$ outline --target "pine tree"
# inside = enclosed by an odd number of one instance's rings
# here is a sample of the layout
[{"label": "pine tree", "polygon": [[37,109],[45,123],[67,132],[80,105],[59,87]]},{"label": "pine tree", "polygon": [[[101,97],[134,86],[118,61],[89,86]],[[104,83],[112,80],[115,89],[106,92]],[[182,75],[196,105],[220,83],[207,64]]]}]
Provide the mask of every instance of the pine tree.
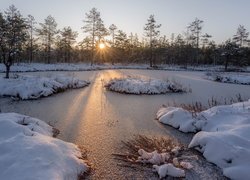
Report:
[{"label": "pine tree", "polygon": [[196,43],[196,48],[198,49],[199,47],[200,39],[203,25],[202,25],[204,21],[200,20],[197,17],[188,27],[189,31],[190,30],[192,38]]},{"label": "pine tree", "polygon": [[9,78],[9,73],[11,65],[14,63],[15,58],[19,56],[22,50],[23,45],[27,38],[27,26],[23,17],[14,5],[11,5],[4,13],[4,15],[0,14],[0,50],[1,58],[6,67],[6,78]]},{"label": "pine tree", "polygon": [[37,31],[40,37],[42,38],[45,52],[47,57],[47,63],[49,64],[51,61],[51,53],[52,45],[54,44],[55,40],[55,36],[58,32],[57,28],[57,24],[54,18],[50,15],[45,19],[44,23],[40,23],[41,28],[39,29],[37,29]]},{"label": "pine tree", "polygon": [[249,31],[248,33],[243,25],[239,25],[239,27],[238,27],[236,35],[235,34],[233,38],[234,42],[238,43],[241,47],[246,43],[248,42]]},{"label": "pine tree", "polygon": [[91,51],[92,57],[91,64],[92,66],[94,62],[94,58],[96,46],[98,43],[99,42],[108,34],[100,15],[100,11],[99,13],[96,8],[92,8],[89,13],[86,13],[86,20],[84,20],[85,25],[81,28],[84,30],[84,33],[88,33],[91,37]]},{"label": "pine tree", "polygon": [[112,39],[112,46],[114,46],[115,40],[115,35],[117,28],[117,26],[113,24],[112,23],[109,27],[109,29]]},{"label": "pine tree", "polygon": [[161,24],[158,24],[157,26],[155,19],[154,20],[154,15],[150,15],[149,19],[148,19],[146,24],[145,25],[144,29],[146,37],[150,38],[149,39],[150,53],[150,60],[149,58],[150,63],[150,67],[154,66],[153,65],[153,46],[154,46],[153,42],[155,42],[156,37],[158,37],[160,33],[160,31],[158,30],[161,26]]},{"label": "pine tree", "polygon": [[221,56],[225,57],[225,71],[229,70],[228,69],[228,65],[231,60],[239,54],[239,49],[238,45],[234,42],[230,41],[232,40],[227,40],[223,46],[222,45],[221,52]]},{"label": "pine tree", "polygon": [[72,30],[71,27],[67,26],[69,27],[64,27],[63,30],[60,31],[61,38],[60,39],[61,44],[63,53],[64,53],[64,60],[65,62],[69,62],[71,60],[72,52],[73,47],[72,47],[76,41],[76,39],[78,35],[78,33]]},{"label": "pine tree", "polygon": [[34,35],[34,31],[36,30],[35,26],[36,22],[35,19],[32,15],[28,15],[27,22],[29,30],[29,43],[28,48],[29,46],[28,50],[29,48],[29,62],[30,64],[33,60],[33,59],[34,45],[33,47],[35,40]]},{"label": "pine tree", "polygon": [[126,49],[128,47],[129,41],[127,37],[127,34],[121,30],[118,30],[116,35],[115,36],[115,47],[121,49]]}]

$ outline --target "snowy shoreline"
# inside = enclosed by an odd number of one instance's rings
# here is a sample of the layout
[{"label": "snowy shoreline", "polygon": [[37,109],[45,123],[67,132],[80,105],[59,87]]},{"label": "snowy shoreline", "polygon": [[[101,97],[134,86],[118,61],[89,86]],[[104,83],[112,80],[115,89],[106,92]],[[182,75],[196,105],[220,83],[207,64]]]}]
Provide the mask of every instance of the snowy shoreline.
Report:
[{"label": "snowy shoreline", "polygon": [[157,118],[161,123],[169,125],[185,133],[192,132],[196,133],[189,145],[189,148],[194,148],[202,153],[206,159],[223,169],[223,174],[228,177],[234,179],[250,179],[250,172],[249,174],[250,165],[250,100],[247,101],[230,105],[217,106],[201,112],[194,117],[190,112],[182,108],[176,107],[166,107],[160,109],[157,113]]},{"label": "snowy shoreline", "polygon": [[38,119],[14,113],[0,113],[0,177],[4,179],[18,179],[22,180],[31,179],[77,179],[82,174],[86,172],[89,168],[88,166],[82,158],[82,152],[75,144],[69,143],[52,137],[53,135],[53,128],[44,122]]},{"label": "snowy shoreline", "polygon": [[[32,72],[53,71],[93,71],[98,70],[119,69],[139,69],[158,70],[179,71],[211,71],[220,72],[224,71],[224,66],[213,66],[209,65],[199,66],[188,66],[186,67],[178,65],[160,65],[156,67],[158,68],[151,68],[146,64],[125,64],[127,65],[119,64],[113,65],[109,64],[95,65],[91,66],[90,64],[84,63],[59,63],[55,64],[33,63],[17,63],[19,64],[15,64],[10,68],[10,72]],[[232,71],[249,72],[250,72],[250,67],[241,68],[235,67],[231,67]],[[5,66],[2,64],[0,64],[0,73],[4,73],[5,71]]]},{"label": "snowy shoreline", "polygon": [[15,99],[27,100],[32,99],[36,99],[49,96],[53,94],[61,92],[67,89],[83,88],[84,87],[89,85],[89,82],[80,80],[74,77],[67,76],[63,75],[59,75],[51,77],[47,77],[31,76],[26,75],[24,76],[18,76],[13,78],[7,79],[0,77],[0,97],[3,96],[7,96],[11,97]]},{"label": "snowy shoreline", "polygon": [[236,73],[238,74],[234,73],[206,73],[206,75],[205,79],[206,79],[218,82],[225,83],[239,84],[246,85],[250,85],[250,75],[248,74],[249,75],[244,74]]}]

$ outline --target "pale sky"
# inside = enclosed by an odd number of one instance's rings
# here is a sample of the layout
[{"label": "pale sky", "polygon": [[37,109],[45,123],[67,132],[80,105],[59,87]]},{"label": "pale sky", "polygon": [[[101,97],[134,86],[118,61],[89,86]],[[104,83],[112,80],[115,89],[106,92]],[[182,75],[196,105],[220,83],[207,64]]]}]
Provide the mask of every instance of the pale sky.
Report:
[{"label": "pale sky", "polygon": [[79,32],[79,36],[78,40],[82,39],[84,35],[81,29],[85,15],[91,8],[96,7],[100,12],[102,18],[107,28],[112,23],[118,26],[118,28],[128,33],[132,32],[142,36],[143,34],[143,28],[150,14],[154,14],[157,22],[162,24],[161,31],[161,35],[165,35],[169,38],[172,33],[178,34],[184,32],[188,24],[193,21],[197,17],[204,21],[204,25],[203,32],[212,35],[214,41],[219,42],[224,41],[234,35],[239,24],[244,25],[247,30],[250,31],[250,0],[0,0],[0,10],[4,11],[9,5],[14,4],[21,12],[25,17],[29,14],[33,15],[37,22],[42,22],[48,15],[52,15],[56,20],[58,24],[58,28],[62,28],[65,26],[71,26],[72,29]]}]

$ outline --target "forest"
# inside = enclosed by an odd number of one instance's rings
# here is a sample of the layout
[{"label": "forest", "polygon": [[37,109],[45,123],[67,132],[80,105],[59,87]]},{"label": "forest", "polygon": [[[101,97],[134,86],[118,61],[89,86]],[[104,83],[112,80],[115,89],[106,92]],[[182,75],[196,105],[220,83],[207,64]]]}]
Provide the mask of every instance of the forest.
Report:
[{"label": "forest", "polygon": [[202,31],[205,23],[202,19],[195,18],[193,22],[187,23],[186,29],[182,30],[186,33],[180,34],[172,33],[170,40],[164,35],[161,34],[160,30],[161,24],[156,21],[154,15],[150,15],[148,19],[145,19],[144,34],[140,35],[132,32],[128,34],[114,24],[107,26],[105,25],[100,13],[96,8],[92,8],[85,16],[82,23],[82,32],[86,36],[79,42],[77,42],[78,32],[73,30],[70,26],[58,29],[56,19],[50,15],[44,19],[44,22],[38,23],[32,15],[24,17],[13,4],[7,9],[0,13],[0,62],[5,64],[7,71],[13,63],[18,63],[22,62],[29,63],[37,62],[46,63],[78,63],[78,62],[95,64],[106,63],[139,63],[148,64],[156,69],[158,65],[166,64],[171,65],[182,65],[185,67],[189,65],[195,66],[200,65],[224,65],[226,71],[229,65],[238,66],[246,66],[250,65],[250,42],[248,39],[249,33],[244,25],[240,25],[235,31],[235,35],[229,38],[220,44],[216,44],[211,34]]}]

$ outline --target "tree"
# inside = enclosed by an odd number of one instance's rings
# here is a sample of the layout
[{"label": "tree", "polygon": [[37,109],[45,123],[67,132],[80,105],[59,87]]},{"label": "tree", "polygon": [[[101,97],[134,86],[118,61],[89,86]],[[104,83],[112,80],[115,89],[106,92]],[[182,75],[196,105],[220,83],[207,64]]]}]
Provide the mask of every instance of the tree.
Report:
[{"label": "tree", "polygon": [[127,34],[121,30],[118,30],[116,35],[115,36],[115,47],[121,49],[126,49],[128,46],[129,41],[127,37]]},{"label": "tree", "polygon": [[86,13],[86,20],[84,20],[85,26],[82,27],[82,28],[84,31],[84,33],[88,33],[90,35],[91,39],[91,51],[92,56],[91,65],[93,65],[94,61],[94,57],[96,45],[98,41],[100,41],[103,37],[107,35],[107,31],[100,16],[100,12],[98,12],[96,8],[92,8],[89,13]]},{"label": "tree", "polygon": [[25,22],[25,20],[17,9],[14,5],[12,5],[4,12],[3,16],[0,12],[0,52],[1,58],[3,62],[6,67],[6,78],[9,78],[9,73],[11,65],[14,63],[15,58],[19,55],[22,50],[23,45],[27,38],[27,26]]},{"label": "tree", "polygon": [[227,40],[223,46],[221,48],[221,52],[222,50],[221,56],[225,57],[225,71],[229,70],[228,69],[228,65],[231,60],[239,54],[239,49],[238,45],[234,42],[230,41],[232,40]]},{"label": "tree", "polygon": [[41,28],[37,30],[37,31],[39,35],[43,40],[43,43],[45,51],[47,58],[47,63],[49,64],[51,61],[51,50],[52,46],[55,41],[55,36],[58,32],[57,28],[57,24],[54,18],[50,15],[45,19],[45,21],[44,23],[40,23]]},{"label": "tree", "polygon": [[249,32],[247,32],[243,25],[239,25],[239,27],[238,27],[236,35],[235,34],[233,38],[234,42],[238,43],[241,47],[246,43],[248,42],[248,40]]},{"label": "tree", "polygon": [[157,36],[158,37],[160,33],[160,31],[158,30],[161,26],[161,24],[156,24],[156,22],[154,18],[154,15],[150,15],[149,19],[148,19],[146,24],[145,25],[144,29],[146,37],[150,38],[149,39],[150,49],[150,67],[154,66],[153,65],[153,44],[154,46],[153,42],[155,42]]},{"label": "tree", "polygon": [[35,41],[34,37],[33,36],[35,30],[36,30],[35,26],[36,22],[34,17],[32,15],[28,15],[27,22],[29,30],[29,49],[28,47],[29,51],[29,62],[32,62],[33,60],[33,52],[34,50],[33,45]]},{"label": "tree", "polygon": [[202,28],[203,21],[198,19],[197,17],[188,27],[188,28],[190,31],[191,32],[191,36],[196,43],[196,48],[199,48],[200,36],[201,36]]},{"label": "tree", "polygon": [[76,41],[76,39],[78,35],[78,33],[72,30],[71,27],[67,26],[69,27],[64,27],[63,30],[60,31],[61,38],[60,39],[61,44],[63,53],[64,53],[64,60],[65,62],[69,62],[71,58],[71,55],[72,47]]},{"label": "tree", "polygon": [[113,24],[111,24],[109,28],[110,33],[112,37],[112,46],[114,46],[114,45],[115,41],[114,43],[115,37],[115,31],[117,30],[117,26]]},{"label": "tree", "polygon": [[212,36],[206,33],[203,35],[202,34],[202,39],[201,39],[203,47],[206,47],[209,43],[209,39],[213,37]]}]

